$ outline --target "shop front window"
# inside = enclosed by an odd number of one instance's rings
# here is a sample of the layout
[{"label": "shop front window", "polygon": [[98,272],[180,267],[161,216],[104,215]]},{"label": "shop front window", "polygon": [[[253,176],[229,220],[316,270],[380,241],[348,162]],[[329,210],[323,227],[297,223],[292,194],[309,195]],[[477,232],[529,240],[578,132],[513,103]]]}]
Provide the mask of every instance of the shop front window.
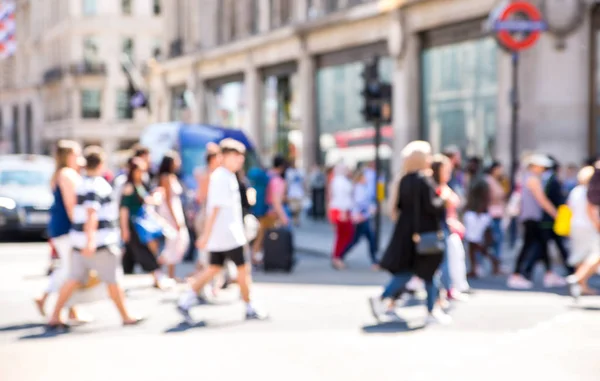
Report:
[{"label": "shop front window", "polygon": [[591,85],[593,89],[591,95],[590,105],[592,109],[589,134],[589,154],[592,156],[597,156],[600,152],[600,7],[595,7],[593,13],[592,25],[593,31],[593,35],[592,48],[594,53],[591,59],[591,76],[592,78]]},{"label": "shop front window", "polygon": [[246,115],[245,94],[244,83],[240,81],[227,83],[214,87],[207,92],[206,107],[207,117],[209,124],[232,128],[241,129],[244,125]]},{"label": "shop front window", "polygon": [[493,156],[496,131],[497,71],[497,59],[498,49],[494,39],[487,37],[443,45],[425,49],[422,54],[422,121],[424,138],[430,141],[434,150],[439,152],[449,145],[457,145],[465,155],[474,155],[488,159]]},{"label": "shop front window", "polygon": [[[360,61],[340,65],[320,68],[317,72],[317,125],[319,138],[320,162],[329,167],[341,162],[353,168],[359,165],[369,165],[375,160],[375,129],[373,123],[365,121],[362,112],[364,105],[363,94],[363,80],[361,76],[365,63]],[[385,123],[381,128],[382,141],[379,150],[385,173],[389,167],[393,138],[391,125]],[[379,75],[382,80],[391,83],[392,73],[392,59],[385,57],[379,60]]]},{"label": "shop front window", "polygon": [[171,89],[171,96],[170,119],[172,121],[181,121],[184,119],[184,115],[186,107],[184,95],[186,90],[186,86],[176,86]]},{"label": "shop front window", "polygon": [[264,162],[269,163],[276,154],[280,154],[294,162],[298,167],[302,167],[302,135],[299,122],[300,117],[299,113],[297,93],[298,83],[298,75],[295,74],[280,76],[270,76],[266,77],[264,83],[263,120],[262,145],[263,149],[262,156]]}]

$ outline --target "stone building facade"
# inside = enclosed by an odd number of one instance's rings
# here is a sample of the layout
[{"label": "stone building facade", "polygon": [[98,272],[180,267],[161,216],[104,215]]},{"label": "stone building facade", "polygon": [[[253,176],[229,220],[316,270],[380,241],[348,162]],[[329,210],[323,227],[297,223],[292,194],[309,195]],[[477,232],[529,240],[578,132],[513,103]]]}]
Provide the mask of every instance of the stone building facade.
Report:
[{"label": "stone building facade", "polygon": [[[361,72],[364,60],[374,55],[380,56],[380,74],[393,85],[393,122],[384,128],[382,154],[391,165],[398,165],[398,151],[410,140],[419,138],[431,141],[436,151],[449,144],[456,144],[467,154],[510,163],[512,55],[497,46],[489,26],[488,17],[504,0],[406,0],[402,1],[316,0],[179,0],[166,13],[165,47],[170,57],[154,65],[148,76],[154,121],[178,120],[224,125],[242,129],[252,136],[264,158],[282,150],[290,151],[304,168],[316,163],[329,164],[341,159],[362,162],[371,160],[374,152],[373,127],[361,118]],[[543,34],[536,46],[519,54],[520,118],[516,137],[518,150],[536,150],[551,153],[564,162],[580,162],[600,149],[597,60],[600,12],[593,1],[562,2],[548,0],[532,2],[543,8],[552,30]],[[180,112],[187,103],[187,113]]]},{"label": "stone building facade", "polygon": [[0,63],[0,136],[3,142],[2,153],[49,153],[54,142],[63,138],[75,139],[84,144],[100,144],[110,152],[129,146],[138,140],[140,132],[147,122],[147,112],[130,110],[127,94],[127,81],[121,65],[125,55],[135,64],[140,65],[161,52],[163,26],[161,0],[19,0],[17,4],[16,33],[18,48],[15,56]]}]

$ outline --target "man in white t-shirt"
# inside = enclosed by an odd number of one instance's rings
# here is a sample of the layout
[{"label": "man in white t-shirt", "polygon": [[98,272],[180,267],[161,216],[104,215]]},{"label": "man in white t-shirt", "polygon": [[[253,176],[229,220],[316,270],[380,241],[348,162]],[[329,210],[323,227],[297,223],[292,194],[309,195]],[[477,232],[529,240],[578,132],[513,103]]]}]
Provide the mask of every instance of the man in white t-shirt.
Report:
[{"label": "man in white t-shirt", "polygon": [[226,139],[221,142],[222,165],[211,173],[206,203],[206,220],[202,235],[197,242],[197,247],[202,250],[207,250],[210,255],[209,265],[207,269],[191,280],[189,290],[184,293],[178,302],[178,310],[184,317],[188,324],[194,324],[188,310],[199,301],[201,305],[207,301],[198,297],[198,293],[222,270],[226,260],[230,260],[236,265],[238,274],[238,284],[240,288],[242,298],[246,304],[246,319],[265,319],[264,315],[260,314],[251,304],[249,291],[250,277],[244,255],[244,247],[247,243],[245,233],[238,181],[235,173],[243,168],[245,149],[243,144],[232,139]]}]

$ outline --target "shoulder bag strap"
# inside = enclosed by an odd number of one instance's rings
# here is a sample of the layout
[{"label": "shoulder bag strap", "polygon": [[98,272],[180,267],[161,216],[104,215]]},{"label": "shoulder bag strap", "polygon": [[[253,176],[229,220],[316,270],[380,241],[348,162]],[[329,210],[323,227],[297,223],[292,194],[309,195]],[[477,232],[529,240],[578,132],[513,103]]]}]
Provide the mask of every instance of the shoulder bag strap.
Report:
[{"label": "shoulder bag strap", "polygon": [[417,174],[417,180],[416,193],[415,191],[416,196],[414,202],[415,202],[414,209],[415,214],[414,215],[414,229],[413,240],[416,244],[420,239],[419,228],[420,208],[421,204],[420,183],[421,179],[419,174]]}]

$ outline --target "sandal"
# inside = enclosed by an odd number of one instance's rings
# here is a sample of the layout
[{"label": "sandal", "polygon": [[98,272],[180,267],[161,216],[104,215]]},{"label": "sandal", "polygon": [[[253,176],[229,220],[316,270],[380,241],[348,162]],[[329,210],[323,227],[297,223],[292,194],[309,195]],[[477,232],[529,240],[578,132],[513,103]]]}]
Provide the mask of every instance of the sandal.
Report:
[{"label": "sandal", "polygon": [[586,289],[582,289],[581,295],[586,296],[594,296],[599,295],[599,294],[598,290],[591,288],[584,288]]},{"label": "sandal", "polygon": [[131,321],[123,322],[123,326],[127,327],[128,326],[134,326],[138,325],[146,320],[144,317],[137,317],[139,318],[135,318]]},{"label": "sandal", "polygon": [[49,331],[56,331],[65,332],[69,331],[71,327],[68,325],[64,323],[60,322],[61,323],[49,323],[46,325],[46,329]]}]

